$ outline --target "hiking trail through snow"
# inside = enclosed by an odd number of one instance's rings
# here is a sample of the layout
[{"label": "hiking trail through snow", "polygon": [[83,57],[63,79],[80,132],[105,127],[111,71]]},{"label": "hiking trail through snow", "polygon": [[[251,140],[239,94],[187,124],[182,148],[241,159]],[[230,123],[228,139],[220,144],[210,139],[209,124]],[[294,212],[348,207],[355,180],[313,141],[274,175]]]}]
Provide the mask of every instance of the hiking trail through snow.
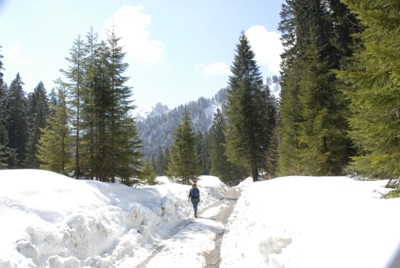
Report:
[{"label": "hiking trail through snow", "polygon": [[[144,268],[159,267],[188,267],[188,263],[192,267],[218,267],[221,260],[220,255],[221,244],[225,229],[225,225],[229,218],[233,210],[237,200],[240,195],[240,189],[229,188],[224,198],[214,202],[211,206],[201,209],[201,202],[198,219],[190,218],[176,230],[178,231],[170,237],[162,240],[155,248],[150,256],[136,267]],[[131,267],[132,263],[122,263],[119,267]]]}]

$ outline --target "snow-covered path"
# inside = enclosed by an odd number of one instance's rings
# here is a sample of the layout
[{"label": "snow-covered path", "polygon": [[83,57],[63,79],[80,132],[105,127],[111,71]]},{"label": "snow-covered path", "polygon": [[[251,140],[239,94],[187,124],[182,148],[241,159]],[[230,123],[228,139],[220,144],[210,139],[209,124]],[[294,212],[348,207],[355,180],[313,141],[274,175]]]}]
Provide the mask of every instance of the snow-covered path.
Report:
[{"label": "snow-covered path", "polygon": [[202,199],[199,208],[199,218],[194,219],[191,203],[186,200],[191,186],[174,183],[163,177],[158,178],[159,185],[133,188],[117,184],[72,179],[55,173],[38,170],[0,170],[0,268],[28,268],[43,267],[47,268],[156,267],[219,267],[223,268],[260,267],[310,268],[329,267],[353,268],[400,267],[391,260],[395,256],[400,256],[400,219],[397,212],[400,205],[400,198],[386,199],[381,197],[390,190],[385,188],[386,181],[357,181],[344,177],[305,177],[295,176],[254,183],[247,179],[236,188],[230,189],[217,178],[210,176],[201,176],[198,181]]},{"label": "snow-covered path", "polygon": [[217,201],[208,207],[201,209],[198,218],[190,218],[182,225],[178,229],[176,233],[169,238],[162,241],[160,243],[149,257],[145,261],[138,265],[132,262],[128,259],[119,265],[119,267],[132,267],[133,264],[137,267],[185,267],[213,267],[218,267],[220,260],[220,247],[222,238],[225,230],[224,226],[232,212],[237,199],[240,193],[238,189],[230,188],[223,199]]}]

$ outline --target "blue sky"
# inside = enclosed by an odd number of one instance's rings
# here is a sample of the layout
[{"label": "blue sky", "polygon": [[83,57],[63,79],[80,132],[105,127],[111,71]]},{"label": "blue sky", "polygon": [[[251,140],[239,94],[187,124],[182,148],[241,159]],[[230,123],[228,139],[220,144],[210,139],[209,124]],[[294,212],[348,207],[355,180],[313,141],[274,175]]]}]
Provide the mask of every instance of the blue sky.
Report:
[{"label": "blue sky", "polygon": [[117,35],[121,37],[121,45],[127,53],[125,60],[130,66],[125,75],[131,78],[127,84],[133,87],[135,104],[140,110],[160,102],[172,108],[203,96],[212,97],[222,88],[227,87],[230,68],[240,34],[243,30],[249,39],[264,77],[279,74],[279,55],[282,51],[278,33],[279,14],[283,0],[203,0],[199,1],[183,0],[39,0],[32,1],[19,0],[0,0],[0,31],[5,81],[9,85],[19,71],[24,84],[24,90],[29,93],[42,80],[48,92],[54,87],[54,80],[62,76],[59,70],[67,67],[66,58],[74,40],[80,35],[84,37],[91,27],[101,36],[105,36],[106,29],[115,23]]}]

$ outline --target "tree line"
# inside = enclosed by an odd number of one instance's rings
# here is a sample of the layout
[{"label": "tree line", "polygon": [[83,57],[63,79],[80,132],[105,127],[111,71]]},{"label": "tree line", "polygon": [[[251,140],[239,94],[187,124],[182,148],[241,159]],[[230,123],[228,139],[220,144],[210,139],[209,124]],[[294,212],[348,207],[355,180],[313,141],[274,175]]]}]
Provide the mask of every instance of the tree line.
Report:
[{"label": "tree line", "polygon": [[252,51],[244,34],[240,36],[231,70],[228,88],[228,102],[223,114],[217,113],[210,133],[212,146],[210,147],[211,173],[228,175],[230,170],[238,175],[241,171],[257,180],[260,171],[279,176],[294,175],[343,175],[350,171],[368,179],[390,179],[397,182],[400,176],[400,140],[399,77],[397,57],[399,53],[398,43],[400,22],[398,1],[312,0],[288,0],[282,5],[280,28],[284,48],[281,65],[281,95],[278,105],[269,93],[269,89],[264,86]]},{"label": "tree line", "polygon": [[398,45],[399,13],[400,7],[398,1],[380,1],[330,0],[326,1],[296,0],[288,0],[282,8],[280,28],[285,51],[282,56],[282,94],[280,106],[280,133],[278,174],[283,175],[297,174],[308,175],[342,175],[348,170],[354,170],[364,178],[399,178],[400,172],[399,165],[399,95],[398,65],[397,56],[399,52]]},{"label": "tree line", "polygon": [[125,54],[118,44],[119,39],[113,31],[109,32],[106,40],[99,41],[96,33],[89,31],[84,39],[79,36],[74,40],[73,45],[67,58],[68,67],[61,70],[61,77],[56,80],[56,87],[48,97],[44,86],[41,82],[27,98],[23,88],[22,77],[18,74],[9,87],[1,80],[1,122],[0,126],[1,148],[0,161],[5,168],[41,168],[72,176],[76,178],[86,178],[109,182],[114,182],[118,180],[124,184],[131,185],[140,172],[141,164],[141,143],[138,137],[132,113],[134,109],[132,94],[132,89],[126,85],[128,78],[124,74],[128,66],[124,61]]},{"label": "tree line", "polygon": [[14,168],[39,166],[79,178],[88,178],[114,182],[118,179],[128,184],[134,183],[132,178],[145,174],[163,173],[186,183],[201,174],[213,174],[227,181],[251,175],[255,181],[264,173],[270,176],[295,175],[343,175],[349,170],[356,170],[366,178],[399,178],[399,109],[397,47],[399,18],[397,14],[400,9],[397,1],[367,0],[362,2],[351,0],[288,0],[282,6],[280,28],[284,49],[281,66],[281,98],[276,100],[263,80],[247,37],[242,33],[237,44],[228,84],[226,105],[215,113],[212,128],[207,133],[194,133],[188,112],[184,113],[175,134],[172,146],[151,162],[142,163],[139,140],[132,115],[132,90],[125,85],[128,78],[124,75],[127,65],[123,60],[124,54],[118,44],[118,38],[111,32],[107,40],[99,42],[96,34],[89,32],[84,41],[79,37],[75,40],[68,59],[69,67],[61,72],[63,77],[57,80],[57,87],[48,101],[42,83],[26,99],[22,90],[22,81],[19,74],[8,88],[1,79],[2,96],[0,134],[0,160],[2,167]]}]

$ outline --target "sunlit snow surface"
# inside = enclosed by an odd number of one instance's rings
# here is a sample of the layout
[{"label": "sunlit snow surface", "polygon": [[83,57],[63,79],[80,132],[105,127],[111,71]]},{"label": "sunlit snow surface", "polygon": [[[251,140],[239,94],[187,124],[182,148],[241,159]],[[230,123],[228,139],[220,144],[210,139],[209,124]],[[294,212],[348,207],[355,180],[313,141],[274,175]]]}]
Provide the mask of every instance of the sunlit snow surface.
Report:
[{"label": "sunlit snow surface", "polygon": [[263,182],[252,183],[248,180],[241,184],[242,194],[227,226],[213,218],[224,205],[212,206],[216,201],[223,198],[228,188],[217,178],[203,175],[198,183],[202,196],[200,206],[200,218],[194,220],[191,204],[186,200],[190,186],[171,183],[166,177],[158,178],[162,184],[134,189],[123,185],[73,179],[50,172],[35,170],[0,170],[0,267],[135,267],[144,263],[148,267],[203,267],[205,263],[204,254],[213,250],[215,236],[223,234],[220,267],[384,267],[388,264],[400,241],[400,218],[398,214],[400,199],[381,199],[385,182],[361,182],[342,177],[286,177]]}]

